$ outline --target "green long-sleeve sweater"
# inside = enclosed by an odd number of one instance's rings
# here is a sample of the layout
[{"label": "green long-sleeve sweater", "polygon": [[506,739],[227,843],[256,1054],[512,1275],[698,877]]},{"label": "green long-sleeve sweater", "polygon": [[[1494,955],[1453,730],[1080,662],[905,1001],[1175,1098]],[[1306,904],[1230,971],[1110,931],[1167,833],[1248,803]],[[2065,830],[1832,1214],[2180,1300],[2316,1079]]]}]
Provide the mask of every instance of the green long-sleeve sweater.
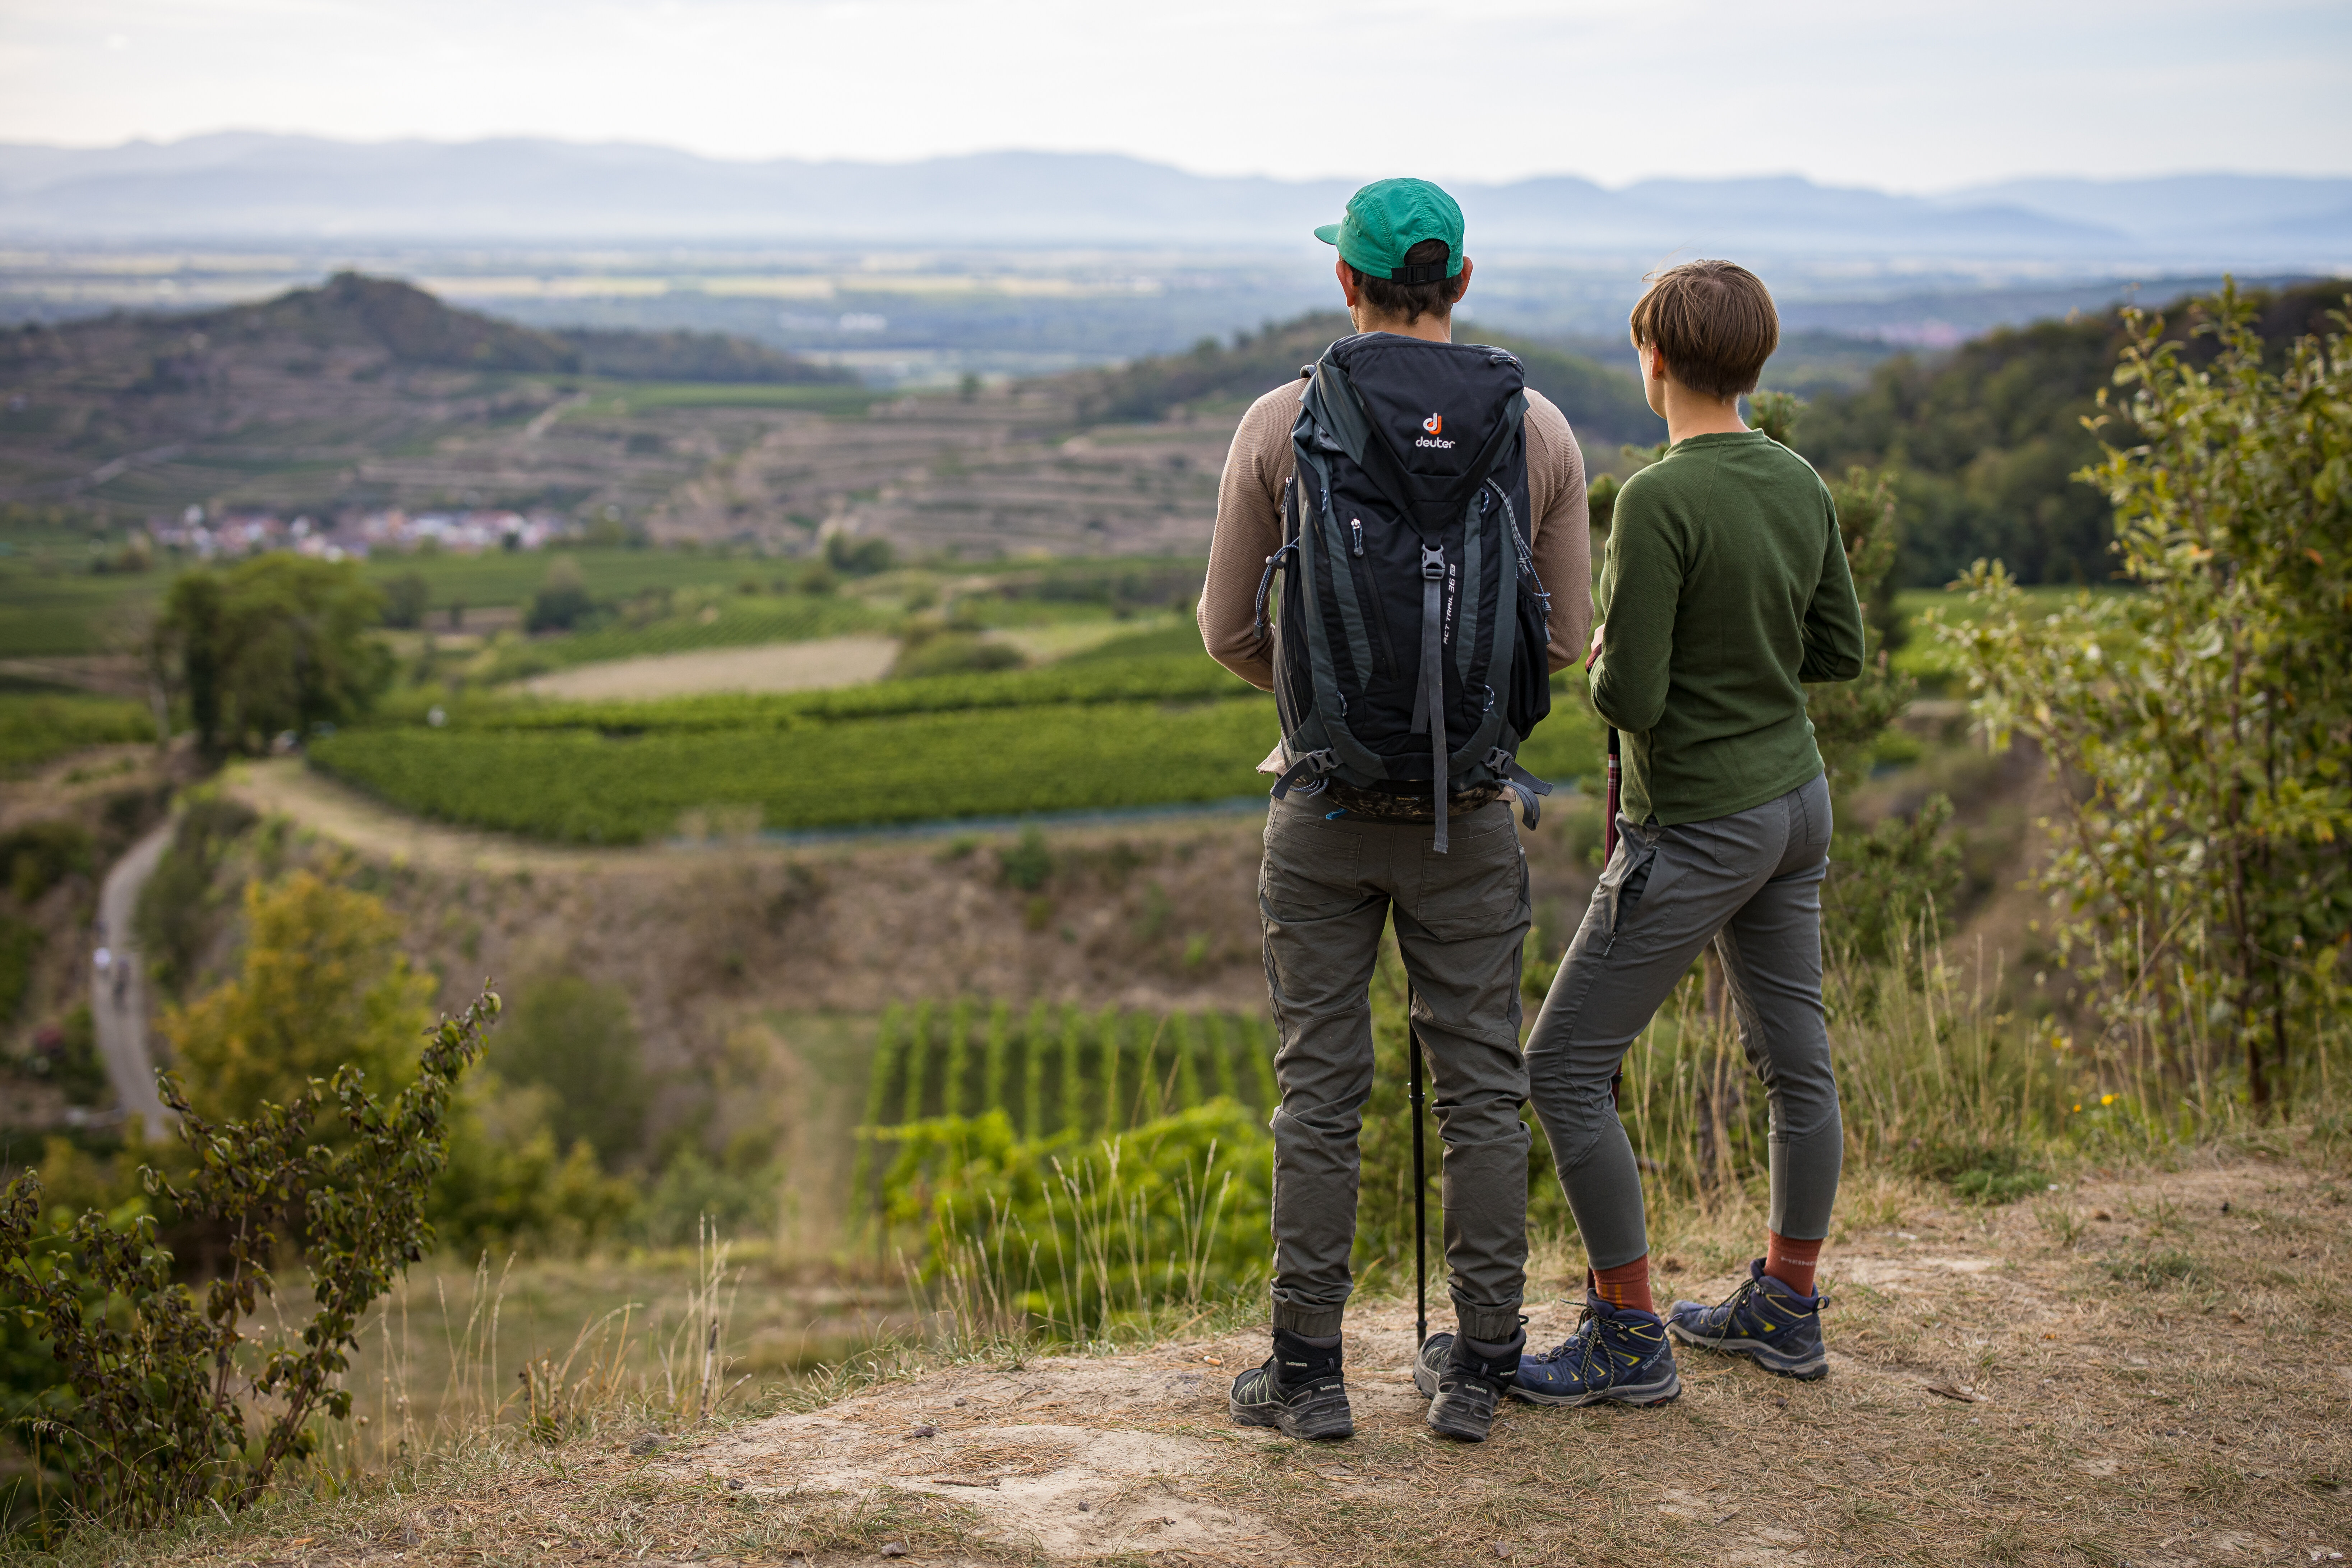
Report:
[{"label": "green long-sleeve sweater", "polygon": [[1618,498],[1597,595],[1603,646],[1591,673],[1594,704],[1622,736],[1622,810],[1632,820],[1669,826],[1718,817],[1764,804],[1811,780],[1823,766],[1805,710],[1804,683],[1854,679],[1862,671],[1864,632],[1832,498],[1807,461],[1758,431],[1688,437],[1626,483]]}]

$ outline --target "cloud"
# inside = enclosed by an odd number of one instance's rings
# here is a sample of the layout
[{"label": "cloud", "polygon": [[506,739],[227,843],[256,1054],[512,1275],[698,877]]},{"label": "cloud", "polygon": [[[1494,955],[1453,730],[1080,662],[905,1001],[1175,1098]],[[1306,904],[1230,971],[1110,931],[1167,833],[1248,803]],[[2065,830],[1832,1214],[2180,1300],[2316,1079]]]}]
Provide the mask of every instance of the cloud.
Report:
[{"label": "cloud", "polygon": [[2155,0],[2117,28],[2111,6],[1990,0],[1969,9],[1802,0],[1768,8],[1680,0],[1470,0],[1150,6],[1057,0],[15,0],[0,62],[0,139],[93,145],[245,126],[364,139],[523,134],[656,142],[718,155],[904,159],[1007,147],[1127,152],[1207,173],[1345,176],[1402,166],[1440,177],[1494,179],[1570,171],[1616,183],[1646,176],[1794,172],[1828,182],[1932,190],[2024,173],[2133,174],[2221,167],[2315,174],[2352,171],[2352,11],[2339,5],[2246,3],[2218,21],[2210,6]]}]

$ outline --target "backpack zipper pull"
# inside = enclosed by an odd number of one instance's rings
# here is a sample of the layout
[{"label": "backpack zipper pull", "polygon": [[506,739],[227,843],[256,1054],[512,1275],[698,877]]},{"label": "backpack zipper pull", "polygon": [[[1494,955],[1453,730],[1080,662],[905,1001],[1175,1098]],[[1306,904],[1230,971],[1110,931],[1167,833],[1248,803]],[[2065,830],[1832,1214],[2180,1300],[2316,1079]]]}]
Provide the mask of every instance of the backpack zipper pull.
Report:
[{"label": "backpack zipper pull", "polygon": [[1364,556],[1363,528],[1360,519],[1351,518],[1350,526],[1353,535],[1352,554],[1360,559]]}]

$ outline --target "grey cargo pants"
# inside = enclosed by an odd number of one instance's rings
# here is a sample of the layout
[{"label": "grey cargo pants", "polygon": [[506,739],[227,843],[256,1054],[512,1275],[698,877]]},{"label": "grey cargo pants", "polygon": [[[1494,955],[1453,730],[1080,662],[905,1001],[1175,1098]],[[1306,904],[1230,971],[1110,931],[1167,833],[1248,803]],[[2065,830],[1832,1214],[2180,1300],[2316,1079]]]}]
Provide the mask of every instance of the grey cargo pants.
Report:
[{"label": "grey cargo pants", "polygon": [[1842,1123],[1822,1000],[1820,898],[1832,828],[1827,783],[1820,777],[1775,800],[1727,816],[1663,828],[1619,819],[1620,841],[1539,1013],[1526,1050],[1531,1094],[1592,1268],[1618,1268],[1648,1251],[1643,1202],[1634,1154],[1615,1110],[1610,1087],[1625,1052],[1710,940],[1717,944],[1745,1053],[1765,1086],[1769,1108],[1769,1228],[1793,1240],[1825,1237],[1842,1164]]},{"label": "grey cargo pants", "polygon": [[1528,1083],[1518,1042],[1521,948],[1530,922],[1527,874],[1509,805],[1497,802],[1452,819],[1450,854],[1435,855],[1430,825],[1327,817],[1320,799],[1294,795],[1271,806],[1259,886],[1267,976],[1280,1046],[1274,1066],[1282,1100],[1271,1121],[1275,1142],[1273,1315],[1275,1326],[1310,1336],[1339,1332],[1351,1288],[1362,1109],[1373,1087],[1374,1061],[1369,993],[1381,933],[1391,914],[1415,1000],[1414,1019],[1431,1066],[1435,1115],[1443,1144],[1443,1237],[1460,1331],[1484,1342],[1514,1338],[1524,1286],[1528,1131],[1519,1118]]}]

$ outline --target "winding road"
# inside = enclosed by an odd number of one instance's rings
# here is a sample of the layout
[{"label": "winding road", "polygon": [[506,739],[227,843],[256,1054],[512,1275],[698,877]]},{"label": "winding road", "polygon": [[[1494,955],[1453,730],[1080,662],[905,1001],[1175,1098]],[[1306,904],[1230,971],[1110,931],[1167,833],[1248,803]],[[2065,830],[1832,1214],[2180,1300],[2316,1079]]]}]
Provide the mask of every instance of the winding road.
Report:
[{"label": "winding road", "polygon": [[101,888],[100,911],[113,953],[113,971],[92,970],[91,1006],[97,1046],[126,1119],[139,1120],[149,1140],[159,1140],[167,1132],[172,1116],[160,1100],[147,1039],[148,998],[133,933],[133,918],[140,892],[173,838],[173,825],[169,820],[142,838],[108,871]]}]

